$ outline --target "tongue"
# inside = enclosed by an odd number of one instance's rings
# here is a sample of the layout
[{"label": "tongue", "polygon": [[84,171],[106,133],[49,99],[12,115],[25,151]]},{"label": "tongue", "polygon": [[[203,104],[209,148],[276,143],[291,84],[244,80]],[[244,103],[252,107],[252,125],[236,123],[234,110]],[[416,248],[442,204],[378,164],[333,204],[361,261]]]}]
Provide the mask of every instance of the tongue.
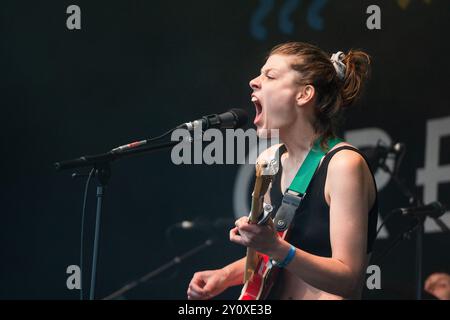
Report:
[{"label": "tongue", "polygon": [[255,125],[261,118],[262,116],[262,113],[261,112],[257,112],[254,122]]}]

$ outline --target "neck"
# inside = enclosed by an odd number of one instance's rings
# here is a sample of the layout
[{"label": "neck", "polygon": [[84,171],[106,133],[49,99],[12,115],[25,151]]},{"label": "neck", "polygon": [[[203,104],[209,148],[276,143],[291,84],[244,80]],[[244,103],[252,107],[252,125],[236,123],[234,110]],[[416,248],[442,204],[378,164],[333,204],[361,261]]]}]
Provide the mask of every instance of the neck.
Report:
[{"label": "neck", "polygon": [[306,157],[312,146],[314,142],[319,136],[315,131],[311,123],[305,120],[300,118],[294,124],[294,125],[286,130],[280,131],[280,140],[283,142],[287,149],[289,162],[294,163],[301,163]]}]

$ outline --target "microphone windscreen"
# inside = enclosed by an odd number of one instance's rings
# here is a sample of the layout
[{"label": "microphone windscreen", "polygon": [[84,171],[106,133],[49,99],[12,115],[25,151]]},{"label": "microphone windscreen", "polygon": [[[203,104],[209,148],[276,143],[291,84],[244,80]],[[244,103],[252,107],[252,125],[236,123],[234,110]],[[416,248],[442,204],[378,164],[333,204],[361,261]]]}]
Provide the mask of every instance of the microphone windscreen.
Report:
[{"label": "microphone windscreen", "polygon": [[240,128],[246,125],[248,121],[248,114],[246,110],[234,108],[229,111],[234,115],[236,122],[236,128]]}]

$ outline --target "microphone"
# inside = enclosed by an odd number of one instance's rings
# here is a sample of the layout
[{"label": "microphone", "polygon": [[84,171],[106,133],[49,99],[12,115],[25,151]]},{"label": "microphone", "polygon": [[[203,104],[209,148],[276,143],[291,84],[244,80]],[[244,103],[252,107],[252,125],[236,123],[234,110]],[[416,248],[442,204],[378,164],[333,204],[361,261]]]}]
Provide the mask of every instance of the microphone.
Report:
[{"label": "microphone", "polygon": [[392,154],[400,154],[405,148],[405,147],[404,143],[398,142],[390,146],[386,146],[380,145],[380,144],[376,146],[376,150],[381,154],[383,155]]},{"label": "microphone", "polygon": [[383,158],[387,156],[389,154],[398,154],[402,152],[405,148],[405,147],[404,143],[398,142],[390,146],[386,146],[379,144],[378,144],[374,147],[361,148],[370,156],[375,156],[379,158]]},{"label": "microphone", "polygon": [[366,157],[368,161],[369,165],[374,173],[379,167],[383,165],[386,159],[389,154],[399,155],[403,153],[405,149],[405,143],[398,142],[390,146],[385,146],[378,143],[375,147],[366,147],[360,148]]},{"label": "microphone", "polygon": [[241,128],[247,123],[248,119],[248,113],[244,110],[235,108],[221,114],[215,114],[204,116],[200,119],[185,123],[179,126],[178,128],[183,128],[192,131],[199,126],[203,130],[211,128],[226,129],[230,129]]},{"label": "microphone", "polygon": [[429,216],[430,217],[435,219],[439,217],[445,213],[446,209],[444,205],[438,201],[436,201],[426,205],[425,205],[414,207],[399,208],[394,210],[395,213],[399,213],[404,216],[411,216],[421,218]]},{"label": "microphone", "polygon": [[229,129],[233,129],[243,127],[248,121],[248,113],[244,110],[235,108],[221,114],[215,114],[204,116],[200,119],[189,122],[182,124],[175,128],[170,130],[162,135],[155,138],[137,141],[120,146],[115,148],[110,151],[112,153],[119,153],[123,151],[140,147],[145,145],[150,142],[157,140],[166,136],[171,133],[176,129],[187,129],[188,131],[192,131],[196,128],[200,127],[201,130],[205,130],[210,128]]}]

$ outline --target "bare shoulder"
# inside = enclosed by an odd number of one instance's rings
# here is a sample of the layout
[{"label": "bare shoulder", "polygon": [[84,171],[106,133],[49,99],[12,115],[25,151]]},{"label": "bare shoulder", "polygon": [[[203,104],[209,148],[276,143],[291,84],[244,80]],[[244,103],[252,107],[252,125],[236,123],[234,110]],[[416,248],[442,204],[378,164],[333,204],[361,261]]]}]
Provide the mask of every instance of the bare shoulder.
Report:
[{"label": "bare shoulder", "polygon": [[[331,174],[336,173],[346,174],[352,173],[356,174],[366,172],[364,171],[370,172],[366,162],[362,156],[358,153],[352,150],[345,149],[338,152],[334,155],[330,161],[329,165],[328,170]],[[331,150],[333,150],[342,146],[349,146],[357,149],[356,147],[350,144],[346,143],[340,143]]]},{"label": "bare shoulder", "polygon": [[[326,194],[329,195],[329,192],[333,189],[352,186],[351,188],[355,187],[355,193],[358,189],[361,192],[368,192],[369,196],[368,195],[369,203],[372,205],[375,199],[376,188],[368,165],[365,159],[358,153],[352,150],[343,149],[335,154],[330,161],[328,168],[326,188]],[[340,146],[347,145],[357,149],[358,148],[346,143],[335,146],[340,148]]]},{"label": "bare shoulder", "polygon": [[[348,193],[358,196],[362,199],[366,198],[368,202],[369,207],[372,207],[374,203],[376,195],[376,188],[368,165],[365,159],[358,153],[352,150],[345,149],[336,153],[329,162],[325,190],[325,196],[328,204],[330,201],[330,193],[340,193],[344,190]],[[357,148],[349,144],[338,144],[335,148],[346,145]]]}]

